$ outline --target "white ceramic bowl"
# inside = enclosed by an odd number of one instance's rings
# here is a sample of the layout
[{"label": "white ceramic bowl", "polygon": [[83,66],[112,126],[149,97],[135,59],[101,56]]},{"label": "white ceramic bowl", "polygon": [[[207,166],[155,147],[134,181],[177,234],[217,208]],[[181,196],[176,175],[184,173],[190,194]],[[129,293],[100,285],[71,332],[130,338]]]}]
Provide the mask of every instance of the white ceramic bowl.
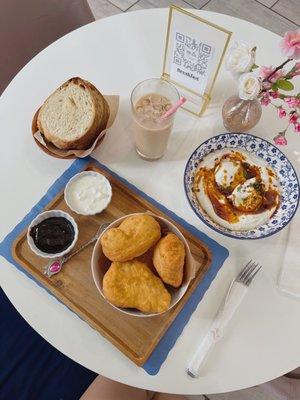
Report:
[{"label": "white ceramic bowl", "polygon": [[165,284],[171,296],[171,303],[169,309],[161,313],[147,314],[135,309],[128,309],[117,307],[108,301],[105,297],[102,288],[103,278],[111,263],[111,261],[107,259],[103,253],[100,240],[102,235],[109,229],[113,227],[118,227],[123,220],[132,215],[141,214],[143,213],[136,213],[134,214],[127,215],[116,220],[105,229],[95,244],[92,256],[91,266],[94,282],[101,296],[116,309],[128,315],[139,317],[148,317],[160,314],[166,312],[176,305],[184,295],[188,287],[190,282],[195,277],[195,263],[188,244],[185,238],[176,226],[168,220],[156,215],[151,214],[159,223],[163,230],[174,233],[181,239],[184,244],[186,253],[185,261],[183,282],[180,288],[175,288]]},{"label": "white ceramic bowl", "polygon": [[[77,241],[78,237],[78,227],[74,219],[67,213],[60,210],[50,210],[42,213],[35,217],[29,226],[27,232],[27,239],[29,246],[33,252],[40,256],[44,258],[57,258],[62,256],[68,253],[74,246]],[[67,219],[72,225],[74,229],[74,238],[70,246],[63,251],[59,253],[46,253],[37,248],[34,242],[32,237],[30,235],[30,231],[32,227],[38,224],[44,220],[52,217],[62,217]]]},{"label": "white ceramic bowl", "polygon": [[[98,214],[104,210],[109,204],[111,200],[112,196],[112,189],[109,180],[103,175],[97,172],[93,171],[84,171],[75,175],[70,179],[65,188],[64,193],[64,197],[65,201],[70,209],[78,214],[85,215],[93,215]],[[94,212],[85,212],[77,207],[72,201],[71,192],[71,188],[74,183],[78,180],[85,176],[90,176],[101,177],[102,182],[108,194],[108,196],[103,204],[101,208],[98,209]]]}]

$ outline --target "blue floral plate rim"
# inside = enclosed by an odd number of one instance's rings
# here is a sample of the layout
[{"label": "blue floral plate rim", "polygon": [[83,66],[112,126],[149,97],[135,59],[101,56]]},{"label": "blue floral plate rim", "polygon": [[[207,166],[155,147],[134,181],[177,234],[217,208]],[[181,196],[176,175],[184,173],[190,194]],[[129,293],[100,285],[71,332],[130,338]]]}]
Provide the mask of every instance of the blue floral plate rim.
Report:
[{"label": "blue floral plate rim", "polygon": [[[300,188],[299,179],[295,169],[293,165],[289,160],[287,156],[277,147],[274,144],[263,138],[249,133],[236,132],[232,133],[228,132],[226,132],[213,136],[207,139],[194,149],[187,161],[184,171],[183,180],[184,188],[187,199],[193,211],[200,220],[207,226],[216,232],[225,236],[236,239],[241,240],[256,240],[269,237],[279,232],[287,226],[291,221],[295,215],[297,211],[299,205],[300,197]],[[217,225],[215,226],[211,223],[205,220],[199,208],[196,210],[188,194],[188,190],[186,182],[186,177],[188,173],[188,168],[195,153],[203,146],[209,144],[212,140],[216,140],[223,136],[242,136],[250,138],[264,142],[268,146],[275,149],[279,153],[290,166],[295,176],[295,180],[297,184],[297,188],[298,194],[297,199],[297,203],[289,219],[275,230],[261,235],[256,237],[248,236],[246,237],[242,236],[238,236],[232,233],[227,229]],[[208,154],[216,150],[212,150],[207,152]],[[228,147],[229,149],[236,148],[234,147]],[[242,231],[231,231],[234,232],[244,232]],[[239,147],[242,148],[241,144]]]}]

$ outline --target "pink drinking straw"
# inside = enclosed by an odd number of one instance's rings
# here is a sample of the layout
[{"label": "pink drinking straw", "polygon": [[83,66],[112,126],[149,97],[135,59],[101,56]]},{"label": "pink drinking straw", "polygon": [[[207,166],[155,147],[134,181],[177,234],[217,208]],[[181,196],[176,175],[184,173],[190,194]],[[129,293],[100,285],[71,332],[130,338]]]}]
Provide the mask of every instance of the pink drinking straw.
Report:
[{"label": "pink drinking straw", "polygon": [[180,99],[175,103],[174,104],[166,113],[161,116],[161,120],[165,119],[175,113],[179,107],[180,107],[186,102],[186,98],[184,97],[180,97]]}]

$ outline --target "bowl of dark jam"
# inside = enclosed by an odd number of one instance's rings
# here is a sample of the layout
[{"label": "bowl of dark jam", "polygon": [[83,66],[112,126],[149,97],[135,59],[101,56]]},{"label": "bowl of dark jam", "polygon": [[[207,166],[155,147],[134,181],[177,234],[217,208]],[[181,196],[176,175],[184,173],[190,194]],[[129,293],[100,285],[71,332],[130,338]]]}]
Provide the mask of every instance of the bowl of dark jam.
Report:
[{"label": "bowl of dark jam", "polygon": [[48,258],[56,258],[67,254],[74,246],[78,238],[78,228],[74,219],[67,213],[60,210],[50,210],[40,214],[30,223],[27,233],[27,240],[31,250],[41,257]]}]

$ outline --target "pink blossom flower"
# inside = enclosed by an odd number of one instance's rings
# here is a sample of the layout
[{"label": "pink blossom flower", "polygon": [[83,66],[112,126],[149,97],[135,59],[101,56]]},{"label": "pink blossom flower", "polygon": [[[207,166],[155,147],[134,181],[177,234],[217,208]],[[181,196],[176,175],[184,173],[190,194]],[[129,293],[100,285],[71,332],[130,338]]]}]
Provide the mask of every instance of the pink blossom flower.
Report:
[{"label": "pink blossom flower", "polygon": [[298,29],[294,31],[290,31],[286,32],[282,40],[279,45],[284,55],[285,55],[289,58],[294,59],[299,59],[300,57],[300,29]]},{"label": "pink blossom flower", "polygon": [[284,134],[282,133],[280,133],[273,138],[275,144],[278,145],[287,145],[287,141]]},{"label": "pink blossom flower", "polygon": [[271,100],[269,95],[266,91],[265,93],[264,91],[263,96],[260,101],[262,105],[267,106],[270,104]]},{"label": "pink blossom flower", "polygon": [[277,110],[277,111],[279,118],[284,118],[286,115],[286,111],[281,107],[280,106]]},{"label": "pink blossom flower", "polygon": [[291,108],[295,108],[300,106],[300,99],[299,99],[296,97],[286,97],[284,100],[287,105]]},{"label": "pink blossom flower", "polygon": [[[266,66],[262,66],[259,70],[259,76],[263,79],[265,79],[276,69],[271,66],[267,67]],[[285,75],[285,71],[281,69],[281,70],[276,71],[269,80],[273,83],[275,82],[283,76]]]},{"label": "pink blossom flower", "polygon": [[296,123],[294,126],[295,132],[300,133],[300,123]]},{"label": "pink blossom flower", "polygon": [[273,99],[277,99],[279,96],[278,92],[276,91],[270,91],[269,94]]},{"label": "pink blossom flower", "polygon": [[272,85],[272,83],[265,81],[263,81],[262,84],[262,89],[266,90],[270,90]]},{"label": "pink blossom flower", "polygon": [[290,123],[295,124],[297,123],[297,118],[298,120],[299,116],[297,113],[294,113],[290,115],[289,121]]},{"label": "pink blossom flower", "polygon": [[291,74],[292,77],[299,75],[300,75],[300,62],[298,62],[294,65],[293,70],[293,72]]}]

